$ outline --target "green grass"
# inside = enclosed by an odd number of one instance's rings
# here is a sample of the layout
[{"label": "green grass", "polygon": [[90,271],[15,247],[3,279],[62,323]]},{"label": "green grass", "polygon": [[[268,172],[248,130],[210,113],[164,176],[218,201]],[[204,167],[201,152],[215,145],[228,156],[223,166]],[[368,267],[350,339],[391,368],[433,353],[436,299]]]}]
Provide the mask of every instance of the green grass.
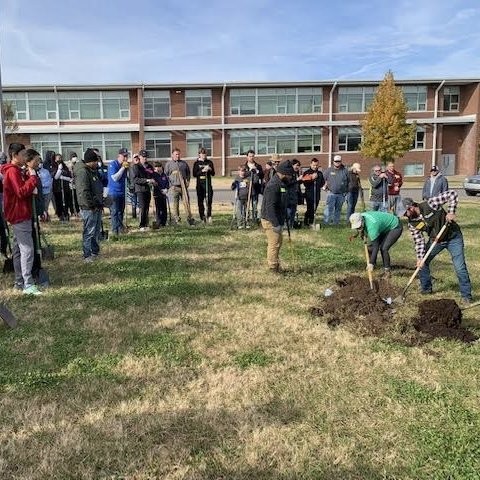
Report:
[{"label": "green grass", "polygon": [[[289,272],[281,277],[268,273],[265,263],[266,239],[260,230],[231,232],[229,215],[216,215],[213,226],[173,227],[146,234],[130,234],[119,241],[103,243],[101,261],[85,265],[80,258],[80,223],[47,225],[49,238],[56,247],[57,259],[46,263],[53,285],[42,297],[27,298],[11,290],[12,277],[0,277],[3,299],[20,319],[16,331],[0,325],[0,478],[11,479],[264,479],[344,479],[480,479],[479,343],[468,345],[440,339],[420,347],[408,347],[401,343],[402,332],[378,338],[360,337],[342,327],[329,328],[323,319],[310,317],[310,307],[321,304],[325,288],[335,288],[335,279],[347,275],[365,275],[363,245],[358,239],[350,242],[348,227],[293,231],[291,245],[285,237],[280,259]],[[475,293],[479,288],[478,200],[463,201],[458,216],[465,236],[467,261]],[[434,298],[459,298],[457,281],[447,253],[441,254],[431,265],[436,282]],[[400,265],[392,279],[396,287],[405,287],[414,265],[412,242],[406,230],[391,252],[394,265]],[[396,318],[413,318],[421,297],[414,283],[403,306],[397,309]],[[465,311],[464,324],[480,335],[477,309]]]}]

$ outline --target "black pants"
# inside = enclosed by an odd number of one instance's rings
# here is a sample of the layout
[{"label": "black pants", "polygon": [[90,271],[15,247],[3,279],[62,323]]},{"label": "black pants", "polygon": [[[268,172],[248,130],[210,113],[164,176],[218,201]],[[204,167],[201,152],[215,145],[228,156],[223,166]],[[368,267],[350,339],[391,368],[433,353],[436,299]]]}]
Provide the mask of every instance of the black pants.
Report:
[{"label": "black pants", "polygon": [[151,198],[151,191],[145,192],[137,192],[137,196],[138,204],[140,211],[140,222],[139,226],[140,228],[148,226],[148,217],[149,209]]},{"label": "black pants", "polygon": [[71,215],[78,214],[80,210],[78,202],[77,194],[75,189],[73,190],[72,191],[72,203],[70,207],[71,207]]},{"label": "black pants", "polygon": [[304,221],[305,225],[310,225],[314,223],[315,212],[316,212],[320,199],[320,192],[318,188],[315,192],[313,188],[305,190],[305,197],[307,209],[305,214]]},{"label": "black pants", "polygon": [[62,191],[54,192],[55,204],[56,214],[60,220],[64,220],[68,219],[69,215],[69,207],[72,202],[72,196],[70,188],[64,188],[62,195]]},{"label": "black pants", "polygon": [[158,225],[165,226],[167,222],[167,200],[165,195],[161,194],[154,197],[155,206],[156,212],[156,221]]},{"label": "black pants", "polygon": [[[198,179],[196,189],[197,195],[198,207],[200,219],[205,220],[205,207],[204,203],[206,199],[207,209],[207,217],[211,217],[212,213],[212,206],[213,192],[212,188],[211,183],[202,182]],[[208,195],[206,194],[208,189]]]},{"label": "black pants", "polygon": [[403,227],[401,223],[395,228],[386,233],[381,235],[374,241],[373,241],[369,247],[370,259],[370,263],[375,265],[379,249],[380,250],[382,257],[384,269],[389,270],[391,266],[389,250],[397,241],[400,237],[402,233]]}]

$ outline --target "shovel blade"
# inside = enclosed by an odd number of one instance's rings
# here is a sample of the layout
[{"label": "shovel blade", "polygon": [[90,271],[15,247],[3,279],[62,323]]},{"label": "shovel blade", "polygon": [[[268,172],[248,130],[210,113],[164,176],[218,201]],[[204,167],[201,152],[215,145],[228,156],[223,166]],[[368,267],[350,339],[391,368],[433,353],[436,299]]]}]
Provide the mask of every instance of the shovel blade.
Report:
[{"label": "shovel blade", "polygon": [[11,328],[16,328],[18,324],[16,317],[13,314],[8,308],[5,304],[0,304],[0,317],[5,323],[7,325]]}]

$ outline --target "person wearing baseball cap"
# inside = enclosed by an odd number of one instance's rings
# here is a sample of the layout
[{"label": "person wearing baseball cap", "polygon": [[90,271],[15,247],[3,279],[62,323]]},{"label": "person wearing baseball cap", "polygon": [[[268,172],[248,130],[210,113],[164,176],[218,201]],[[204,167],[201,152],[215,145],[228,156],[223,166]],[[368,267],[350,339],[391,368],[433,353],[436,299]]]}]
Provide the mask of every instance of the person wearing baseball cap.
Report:
[{"label": "person wearing baseball cap", "polygon": [[112,240],[125,231],[125,227],[123,223],[125,208],[125,198],[127,171],[129,167],[128,159],[129,153],[127,148],[119,148],[117,159],[110,162],[108,166],[108,171],[107,175],[108,179],[108,194],[111,200],[111,205],[110,209],[111,217]]},{"label": "person wearing baseball cap", "polygon": [[430,175],[426,178],[423,186],[422,195],[422,200],[427,200],[432,197],[437,196],[443,192],[447,191],[449,189],[448,180],[441,174],[440,170],[437,165],[433,165],[430,170]]},{"label": "person wearing baseball cap", "polygon": [[339,155],[335,155],[333,159],[333,166],[329,167],[324,174],[325,184],[323,188],[327,191],[326,206],[324,212],[324,224],[327,225],[331,223],[337,226],[340,222],[341,212],[348,190],[348,180],[349,182],[348,170],[342,163],[342,157]]}]

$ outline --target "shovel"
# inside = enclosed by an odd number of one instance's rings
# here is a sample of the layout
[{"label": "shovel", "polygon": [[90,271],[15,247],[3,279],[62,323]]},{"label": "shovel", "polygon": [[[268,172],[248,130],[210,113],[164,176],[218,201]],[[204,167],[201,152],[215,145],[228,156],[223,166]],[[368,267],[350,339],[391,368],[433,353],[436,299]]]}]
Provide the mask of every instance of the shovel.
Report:
[{"label": "shovel", "polygon": [[447,228],[448,224],[446,222],[443,226],[435,238],[430,247],[422,259],[420,265],[416,269],[410,278],[408,282],[401,295],[394,299],[394,303],[398,303],[402,304],[405,299],[405,295],[408,289],[419,272],[422,268],[426,260],[429,256]]},{"label": "shovel", "polygon": [[459,309],[462,311],[479,306],[480,306],[480,301],[476,301],[478,302],[475,302]]},{"label": "shovel", "polygon": [[364,246],[365,254],[367,265],[367,269],[370,286],[371,290],[374,290],[373,281],[373,275],[372,271],[368,269],[368,265],[370,264],[370,260],[369,255],[367,243],[365,241]]},{"label": "shovel", "polygon": [[11,328],[16,328],[18,323],[16,318],[6,305],[2,303],[0,303],[0,318]]},{"label": "shovel", "polygon": [[182,200],[185,210],[187,214],[187,222],[190,226],[194,226],[195,225],[195,221],[192,216],[191,211],[190,201],[189,199],[187,187],[186,187],[184,179],[177,162],[177,169],[179,177],[182,194]]}]

